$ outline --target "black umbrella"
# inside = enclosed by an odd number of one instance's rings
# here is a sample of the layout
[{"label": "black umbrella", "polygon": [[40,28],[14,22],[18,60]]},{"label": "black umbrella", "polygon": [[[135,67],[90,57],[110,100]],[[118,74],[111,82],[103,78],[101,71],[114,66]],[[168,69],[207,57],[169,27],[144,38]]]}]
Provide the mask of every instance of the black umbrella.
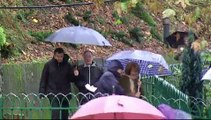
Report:
[{"label": "black umbrella", "polygon": [[[165,39],[168,44],[170,45],[170,47],[174,48],[178,48],[179,46],[183,46],[187,44],[187,41],[186,41],[189,34],[189,32],[175,31],[177,32],[175,32],[170,35]],[[197,40],[198,38],[195,33],[194,35],[194,39]]]}]

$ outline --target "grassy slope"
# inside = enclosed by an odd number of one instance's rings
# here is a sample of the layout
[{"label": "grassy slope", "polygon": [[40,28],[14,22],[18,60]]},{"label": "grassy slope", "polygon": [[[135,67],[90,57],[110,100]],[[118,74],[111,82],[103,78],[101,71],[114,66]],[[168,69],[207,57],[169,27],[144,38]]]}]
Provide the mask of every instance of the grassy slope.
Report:
[{"label": "grassy slope", "polygon": [[[81,25],[88,26],[97,30],[101,31],[110,41],[115,47],[109,48],[102,48],[91,46],[91,48],[95,50],[97,55],[100,57],[104,57],[110,55],[114,52],[123,49],[128,49],[132,47],[122,43],[113,38],[112,37],[111,31],[115,31],[120,32],[125,34],[125,38],[130,40],[132,39],[128,32],[131,29],[137,26],[137,27],[141,28],[141,31],[144,35],[143,42],[134,45],[133,48],[138,49],[143,49],[162,54],[167,56],[168,61],[172,61],[172,52],[170,55],[168,54],[170,50],[167,49],[161,44],[154,39],[152,39],[149,26],[146,23],[130,14],[123,15],[122,18],[127,18],[127,23],[117,24],[117,20],[112,14],[114,13],[112,4],[103,6],[103,8],[91,10],[95,7],[93,6],[87,6],[68,8],[57,8],[42,10],[1,10],[0,13],[0,23],[5,29],[7,36],[7,41],[11,43],[15,44],[15,54],[20,56],[14,56],[9,59],[3,59],[3,63],[10,62],[30,61],[39,59],[48,58],[52,55],[52,51],[55,47],[55,45],[48,44],[35,40],[35,38],[29,35],[30,31],[35,33],[38,31],[45,32],[54,31],[59,28],[70,25],[64,18],[69,12],[73,14],[76,20],[80,22]],[[177,8],[181,8],[181,6],[172,4],[171,7],[169,4],[174,2],[171,0],[165,3],[161,0],[150,1],[144,0],[143,1],[145,4],[146,9],[152,14],[157,23],[159,29],[159,33],[162,33],[162,11],[169,7],[175,9],[178,14],[184,14],[185,10]],[[64,2],[58,0],[54,0],[54,2],[48,2],[48,0],[18,0],[14,1],[8,0],[4,0],[0,2],[1,5],[33,5],[56,4],[63,4]],[[65,49],[70,54],[72,58],[76,58],[75,53],[81,53],[86,47],[82,46],[76,50],[68,45],[62,45]],[[177,24],[182,22],[182,16],[180,20],[172,18],[172,31],[176,30]],[[87,12],[91,11],[91,15],[90,20],[86,21],[83,18]],[[34,19],[38,20],[38,23],[34,22]],[[192,7],[188,7],[186,11]]]}]

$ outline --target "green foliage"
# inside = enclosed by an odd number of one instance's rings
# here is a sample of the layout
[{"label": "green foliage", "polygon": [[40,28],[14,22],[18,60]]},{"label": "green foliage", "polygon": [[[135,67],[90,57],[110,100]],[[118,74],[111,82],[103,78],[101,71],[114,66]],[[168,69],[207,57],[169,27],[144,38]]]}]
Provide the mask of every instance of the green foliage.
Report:
[{"label": "green foliage", "polygon": [[97,21],[101,24],[105,24],[105,19],[101,18],[103,17],[97,16],[96,17]]},{"label": "green foliage", "polygon": [[124,39],[121,39],[121,43],[122,42],[132,47],[133,47],[134,42],[131,40],[126,38],[122,38]]},{"label": "green foliage", "polygon": [[171,9],[168,9],[164,10],[162,14],[163,14],[163,18],[167,18],[168,16],[168,18],[172,16],[175,16],[176,14],[177,13],[173,10]]},{"label": "green foliage", "polygon": [[33,0],[26,0],[27,4],[29,5],[33,5]]},{"label": "green foliage", "polygon": [[53,33],[48,31],[46,32],[47,31],[43,31],[37,32],[29,31],[29,34],[37,40],[39,41],[43,41],[51,34]]},{"label": "green foliage", "polygon": [[83,16],[83,18],[85,21],[89,21],[91,16],[92,16],[92,12],[90,11],[86,11]]},{"label": "green foliage", "polygon": [[122,38],[126,37],[126,33],[122,31],[118,32],[114,32],[114,31],[111,33],[113,38],[116,39],[124,39]]},{"label": "green foliage", "polygon": [[[197,98],[201,99],[202,97],[202,89],[203,85],[201,81],[202,62],[201,58],[200,53],[196,52],[195,53],[193,49],[191,49],[191,45],[190,45],[186,48],[185,49],[183,54],[182,65],[182,74],[181,91],[183,92],[192,98]],[[193,110],[195,112],[192,114],[198,114],[197,112],[197,108],[194,107],[194,104],[195,100],[193,99],[189,99],[191,100],[190,106]],[[189,36],[189,41],[193,41],[194,39],[193,35],[191,32]]]},{"label": "green foliage", "polygon": [[101,30],[101,29],[98,30],[97,28],[96,31],[97,31],[105,37],[105,38],[109,36],[111,34],[109,32]]},{"label": "green foliage", "polygon": [[116,11],[112,13],[112,15],[115,19],[115,23],[113,23],[117,25],[122,24],[128,24],[129,23],[129,19],[127,15],[127,17],[122,16],[124,17],[120,17],[118,13],[116,12],[118,11]]},{"label": "green foliage", "polygon": [[145,9],[143,4],[139,1],[136,5],[136,7],[134,7],[131,11],[135,16],[145,21],[151,28],[150,32],[151,32],[153,38],[158,39],[156,40],[162,41],[162,38],[158,32],[157,28],[156,27],[156,23],[153,18],[147,10]]},{"label": "green foliage", "polygon": [[159,31],[155,28],[157,27],[151,27],[150,32],[153,38],[158,39],[156,40],[162,41],[162,38],[158,32]]},{"label": "green foliage", "polygon": [[115,20],[114,24],[117,25],[122,24],[121,18],[117,12],[118,11],[116,11],[112,13],[112,15],[115,19]]},{"label": "green foliage", "polygon": [[71,4],[72,2],[72,0],[66,0],[67,5],[68,4]]},{"label": "green foliage", "polygon": [[156,26],[156,23],[153,18],[148,11],[144,8],[143,4],[139,1],[136,5],[137,6],[130,11],[137,17],[143,20],[150,26]]},{"label": "green foliage", "polygon": [[194,14],[194,16],[193,16],[195,21],[199,19],[201,16],[201,11],[199,7],[196,7]]},{"label": "green foliage", "polygon": [[0,49],[6,42],[6,33],[5,35],[4,30],[1,26],[0,29]]},{"label": "green foliage", "polygon": [[66,20],[70,23],[76,26],[80,25],[79,24],[79,21],[75,19],[75,18],[69,11],[68,13],[65,17]]},{"label": "green foliage", "polygon": [[134,38],[136,42],[140,43],[143,39],[143,33],[142,33],[140,28],[136,27],[130,30],[129,31],[129,32],[132,38],[133,37]]},{"label": "green foliage", "polygon": [[17,12],[16,18],[21,21],[25,23],[28,23],[28,17],[32,15],[34,12],[33,10],[27,10],[29,11],[23,10],[21,10]]},{"label": "green foliage", "polygon": [[207,50],[206,50],[202,52],[201,55],[203,62],[204,63],[206,64],[204,65],[209,64],[211,63],[211,51]]},{"label": "green foliage", "polygon": [[116,11],[112,13],[112,15],[115,19],[119,19],[120,17],[117,12],[118,11]]},{"label": "green foliage", "polygon": [[11,43],[8,43],[4,44],[1,48],[0,53],[1,51],[1,57],[4,58],[10,58],[10,57],[19,55],[20,51],[19,53],[18,47],[17,49],[14,44]]},{"label": "green foliage", "polygon": [[118,40],[119,41],[120,41],[130,46],[133,46],[133,41],[128,39],[127,38],[127,34],[125,32],[121,31],[118,32],[114,31],[111,33],[113,38]]},{"label": "green foliage", "polygon": [[128,16],[126,17],[121,17],[120,20],[121,20],[123,24],[128,24],[129,23],[129,19]]},{"label": "green foliage", "polygon": [[50,2],[54,2],[54,0],[47,0]]},{"label": "green foliage", "polygon": [[114,23],[115,25],[119,25],[123,23],[122,22],[120,19],[117,19]]}]

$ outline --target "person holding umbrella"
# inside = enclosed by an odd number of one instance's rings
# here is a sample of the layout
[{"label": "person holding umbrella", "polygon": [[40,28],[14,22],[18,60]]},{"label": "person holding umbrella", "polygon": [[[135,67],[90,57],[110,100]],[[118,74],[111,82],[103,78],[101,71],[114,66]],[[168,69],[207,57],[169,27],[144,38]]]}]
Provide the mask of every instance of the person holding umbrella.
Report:
[{"label": "person holding umbrella", "polygon": [[83,54],[84,64],[80,65],[76,68],[75,68],[74,72],[75,78],[75,84],[79,91],[80,92],[85,95],[80,95],[79,98],[80,104],[83,104],[87,102],[91,99],[91,96],[88,95],[88,99],[86,95],[86,94],[91,93],[86,87],[87,85],[91,86],[95,84],[99,79],[100,77],[103,73],[103,69],[98,66],[93,60],[94,59],[93,52],[90,50],[85,50]]},{"label": "person holding umbrella", "polygon": [[126,77],[127,75],[126,79],[122,79],[120,82],[120,83],[124,88],[126,92],[127,90],[127,95],[131,96],[138,97],[138,98],[142,96],[140,95],[143,95],[143,91],[141,85],[142,83],[140,79],[140,69],[139,65],[135,62],[130,62],[126,65],[125,72]]},{"label": "person holding umbrella", "polygon": [[101,76],[99,80],[94,86],[98,88],[96,89],[95,93],[99,93],[113,95],[111,94],[120,95],[125,95],[125,92],[121,85],[120,86],[119,81],[123,73],[123,66],[120,61],[116,60],[112,60],[108,66],[107,67],[107,71]]},{"label": "person holding umbrella", "polygon": [[[69,106],[69,100],[72,98],[70,97],[72,96],[68,95],[71,91],[71,86],[70,82],[72,82],[73,78],[73,74],[69,74],[74,72],[73,71],[71,64],[68,61],[68,55],[65,55],[64,50],[61,48],[57,48],[54,50],[54,54],[52,59],[47,62],[44,66],[41,77],[40,84],[39,88],[40,98],[43,98],[46,94],[48,98],[50,102],[50,103],[53,108],[62,107],[68,108]],[[52,119],[63,119],[67,119],[69,114],[68,111],[69,110],[62,109],[64,110],[56,109],[52,109]],[[60,112],[61,110],[61,114],[60,116]],[[63,96],[67,95],[66,96],[66,97]]]}]

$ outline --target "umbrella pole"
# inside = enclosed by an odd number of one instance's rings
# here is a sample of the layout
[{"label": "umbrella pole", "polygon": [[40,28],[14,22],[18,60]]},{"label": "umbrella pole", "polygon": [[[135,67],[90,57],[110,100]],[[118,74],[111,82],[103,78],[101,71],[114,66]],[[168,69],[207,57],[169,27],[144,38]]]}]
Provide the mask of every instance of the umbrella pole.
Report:
[{"label": "umbrella pole", "polygon": [[[141,75],[139,74],[138,82],[141,82]],[[140,92],[140,87],[142,86],[138,84],[138,89],[137,87],[138,91],[136,92]],[[141,92],[141,94],[142,94],[142,93]]]},{"label": "umbrella pole", "polygon": [[[90,78],[90,65],[88,65],[89,70],[87,71],[89,71],[88,75],[89,73],[89,79],[88,77],[89,81],[88,82],[91,87]],[[90,95],[88,97],[90,100]]]}]

